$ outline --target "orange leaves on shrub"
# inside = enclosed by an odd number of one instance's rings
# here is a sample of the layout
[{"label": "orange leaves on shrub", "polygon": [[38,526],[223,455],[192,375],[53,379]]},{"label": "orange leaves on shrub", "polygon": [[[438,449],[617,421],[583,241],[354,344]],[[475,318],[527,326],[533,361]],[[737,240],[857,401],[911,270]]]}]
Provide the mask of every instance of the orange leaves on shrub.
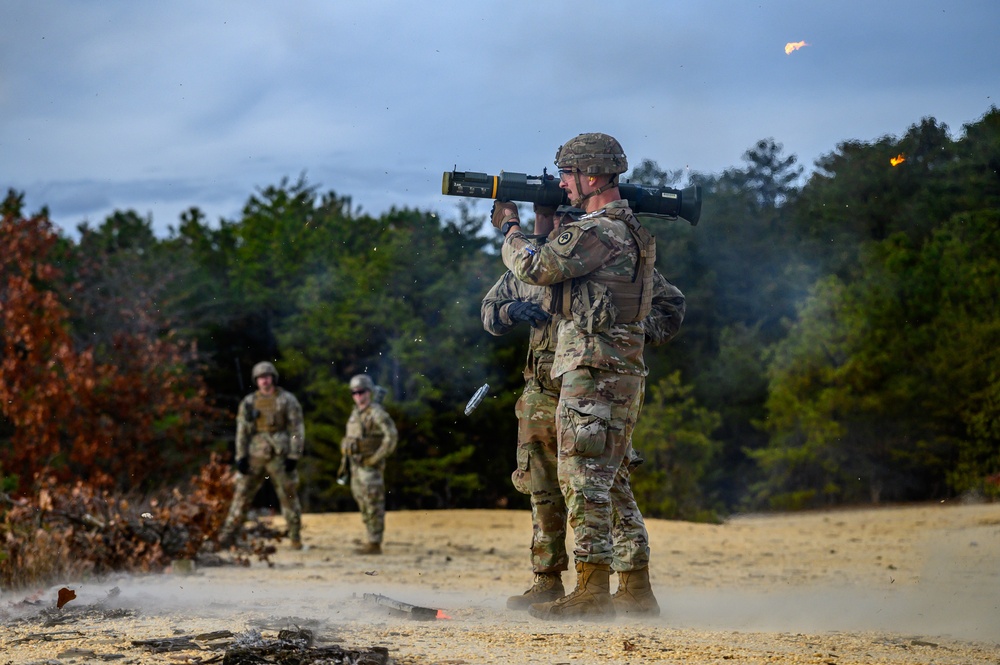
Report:
[{"label": "orange leaves on shrub", "polygon": [[[210,460],[184,489],[176,488],[145,499],[116,496],[82,482],[62,483],[53,474],[41,479],[39,491],[32,498],[17,499],[0,494],[0,540],[7,557],[0,557],[0,588],[14,588],[113,572],[160,572],[175,559],[196,559],[204,542],[218,530],[226,514],[233,491],[232,470],[214,453]],[[260,549],[259,544],[251,544],[253,552]]]},{"label": "orange leaves on shrub", "polygon": [[66,312],[51,289],[58,272],[50,263],[57,238],[45,218],[18,219],[5,215],[0,226],[0,256],[4,257],[0,273],[0,334],[2,338],[2,354],[0,358],[0,408],[14,430],[12,445],[4,451],[0,462],[5,473],[17,473],[30,478],[39,467],[54,460],[60,453],[63,424],[71,419],[73,411],[72,400],[59,398],[68,393],[75,377],[93,375],[88,356],[74,353],[70,338],[65,328]]},{"label": "orange leaves on shrub", "polygon": [[[114,335],[113,348],[104,350],[105,362],[98,362],[92,347],[76,349],[70,329],[70,313],[61,300],[58,264],[67,259],[68,252],[45,216],[23,219],[6,206],[0,228],[0,320],[0,409],[7,426],[0,422],[0,437],[10,430],[10,445],[0,446],[0,472],[21,477],[20,495],[28,494],[39,477],[52,473],[62,481],[83,477],[95,487],[126,489],[154,485],[176,476],[202,454],[206,428],[192,424],[195,417],[215,418],[202,383],[188,368],[192,357],[185,347],[153,325]],[[119,312],[115,315],[128,318],[131,312]]]}]

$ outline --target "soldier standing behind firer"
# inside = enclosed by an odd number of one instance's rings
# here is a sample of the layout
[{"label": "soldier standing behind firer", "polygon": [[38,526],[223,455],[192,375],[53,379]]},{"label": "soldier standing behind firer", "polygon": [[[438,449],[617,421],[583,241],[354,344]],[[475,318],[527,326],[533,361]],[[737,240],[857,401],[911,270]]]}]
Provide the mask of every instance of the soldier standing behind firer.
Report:
[{"label": "soldier standing behind firer", "polygon": [[373,399],[375,388],[374,381],[366,374],[359,374],[350,379],[350,388],[355,407],[349,417],[346,428],[346,434],[341,443],[341,453],[349,461],[351,478],[350,483],[352,495],[357,503],[367,532],[368,542],[356,550],[355,554],[374,555],[382,553],[381,545],[383,538],[385,514],[385,487],[384,474],[387,457],[395,451],[398,438],[397,430],[391,418],[383,407]]},{"label": "soldier standing behind firer", "polygon": [[305,436],[301,405],[293,394],[277,386],[278,372],[271,362],[259,362],[252,368],[252,377],[258,390],[246,396],[239,405],[237,419],[236,450],[236,465],[239,472],[235,492],[228,515],[218,535],[219,546],[230,546],[244,522],[251,502],[265,479],[270,479],[279,500],[292,548],[302,550],[301,531],[301,508],[298,496],[299,477],[296,470],[298,462],[304,452]]}]

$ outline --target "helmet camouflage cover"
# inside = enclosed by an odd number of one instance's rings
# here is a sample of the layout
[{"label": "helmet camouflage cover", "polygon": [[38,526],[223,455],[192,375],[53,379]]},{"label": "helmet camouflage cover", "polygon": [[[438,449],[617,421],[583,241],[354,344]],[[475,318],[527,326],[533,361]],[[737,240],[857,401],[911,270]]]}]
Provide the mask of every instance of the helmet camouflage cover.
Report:
[{"label": "helmet camouflage cover", "polygon": [[252,379],[255,380],[261,376],[269,374],[277,381],[279,376],[275,367],[272,363],[265,361],[255,364],[252,370]]},{"label": "helmet camouflage cover", "polygon": [[364,390],[373,391],[375,386],[373,381],[369,375],[365,374],[359,374],[351,378],[349,385],[351,390]]},{"label": "helmet camouflage cover", "polygon": [[628,170],[627,158],[620,143],[614,138],[606,134],[600,133],[584,133],[568,141],[558,148],[555,158],[555,163],[558,168],[565,168],[574,169],[588,175],[622,174]]}]

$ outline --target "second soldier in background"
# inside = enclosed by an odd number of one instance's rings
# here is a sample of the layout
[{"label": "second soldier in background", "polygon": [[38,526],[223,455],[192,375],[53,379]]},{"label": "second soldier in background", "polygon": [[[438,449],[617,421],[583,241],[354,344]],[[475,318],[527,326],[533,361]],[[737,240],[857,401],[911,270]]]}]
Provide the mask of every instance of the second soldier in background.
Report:
[{"label": "second soldier in background", "polygon": [[384,474],[387,457],[393,453],[397,445],[398,434],[393,421],[381,404],[375,400],[375,384],[367,374],[359,374],[350,379],[350,389],[355,406],[347,422],[345,436],[341,443],[341,452],[349,462],[351,493],[358,505],[367,533],[367,541],[355,553],[366,555],[381,554],[385,519],[385,485]]}]

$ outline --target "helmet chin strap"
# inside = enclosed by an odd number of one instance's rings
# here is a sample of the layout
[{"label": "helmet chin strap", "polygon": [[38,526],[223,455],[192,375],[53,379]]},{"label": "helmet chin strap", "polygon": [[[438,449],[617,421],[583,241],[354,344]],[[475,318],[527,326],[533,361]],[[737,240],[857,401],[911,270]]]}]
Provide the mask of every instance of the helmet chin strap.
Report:
[{"label": "helmet chin strap", "polygon": [[[611,178],[606,184],[595,190],[576,199],[570,202],[575,208],[585,209],[584,203],[587,199],[600,194],[617,185],[619,175],[615,174]],[[577,192],[582,192],[581,171],[576,171],[575,177]]]}]

